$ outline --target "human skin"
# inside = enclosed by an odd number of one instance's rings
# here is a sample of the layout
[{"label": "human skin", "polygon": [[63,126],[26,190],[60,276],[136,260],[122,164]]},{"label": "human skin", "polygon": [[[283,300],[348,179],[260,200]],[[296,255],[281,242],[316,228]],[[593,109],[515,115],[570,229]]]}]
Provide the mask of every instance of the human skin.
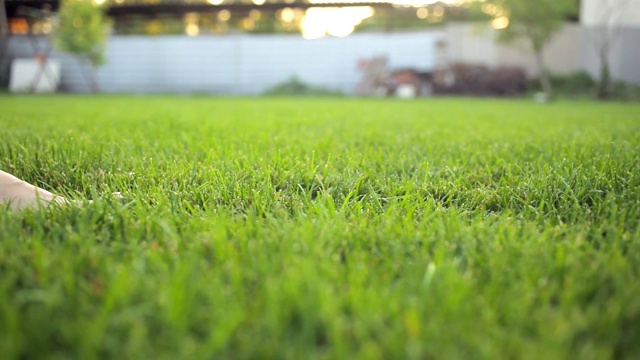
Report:
[{"label": "human skin", "polygon": [[34,208],[43,207],[49,205],[50,203],[67,204],[68,200],[63,197],[59,196],[30,184],[10,174],[0,170],[0,207],[9,208],[15,211],[22,210],[29,207]]}]

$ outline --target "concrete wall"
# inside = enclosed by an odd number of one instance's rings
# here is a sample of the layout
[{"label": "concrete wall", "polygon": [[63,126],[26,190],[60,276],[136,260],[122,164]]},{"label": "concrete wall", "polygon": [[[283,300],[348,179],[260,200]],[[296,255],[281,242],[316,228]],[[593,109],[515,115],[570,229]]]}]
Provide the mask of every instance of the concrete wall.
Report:
[{"label": "concrete wall", "polygon": [[[99,69],[98,76],[103,92],[168,93],[190,93],[257,94],[276,84],[296,75],[303,81],[311,84],[344,91],[351,93],[363,75],[357,67],[358,61],[376,56],[386,55],[392,68],[410,67],[426,71],[435,68],[435,45],[440,35],[436,32],[411,32],[407,33],[373,33],[357,34],[344,38],[328,38],[317,40],[306,40],[297,35],[257,35],[237,34],[225,36],[202,36],[198,37],[176,36],[149,37],[145,36],[116,36],[109,39],[106,57],[106,64]],[[67,55],[54,52],[53,56],[62,62],[62,90],[83,92],[89,89],[76,61]],[[33,57],[33,52],[26,38],[14,37],[9,44],[10,57]]]},{"label": "concrete wall", "polygon": [[640,27],[640,0],[581,0],[581,7],[580,11],[581,17],[581,23],[587,27],[609,25],[629,27]]},{"label": "concrete wall", "polygon": [[[586,71],[595,78],[599,78],[600,61],[596,49],[598,43],[608,37],[612,45],[609,53],[611,74],[613,79],[640,85],[640,26],[616,25],[591,25],[568,24],[554,36],[546,47],[543,55],[549,71],[555,74],[568,74],[580,71]],[[456,23],[448,25],[445,29],[444,38],[447,45],[439,50],[445,53],[440,55],[447,62],[462,62],[486,65],[492,67],[504,65],[519,66],[525,68],[529,76],[536,76],[538,72],[533,55],[526,43],[501,44],[495,41],[497,32],[485,24]],[[640,0],[629,0],[628,4],[639,5]],[[640,19],[640,8],[637,13],[629,19]]]},{"label": "concrete wall", "polygon": [[[499,66],[517,66],[525,68],[529,76],[536,76],[538,72],[533,55],[528,44],[521,42],[506,44],[496,42],[497,32],[484,23],[456,23],[446,26],[445,37],[447,44],[445,57],[450,62],[458,62],[480,64],[492,67]],[[579,70],[578,63],[580,52],[581,27],[576,24],[568,24],[552,38],[543,54],[547,65],[550,72],[558,74],[568,74]]]},{"label": "concrete wall", "polygon": [[[610,65],[612,79],[640,85],[640,27],[624,27],[616,30],[611,37],[612,45],[608,53]],[[602,41],[602,37],[612,33],[610,28],[602,27],[588,27],[584,29],[583,40],[581,44],[581,55],[579,58],[579,66],[595,78],[599,78],[600,63],[598,53],[598,44]]]},{"label": "concrete wall", "polygon": [[[550,73],[557,74],[570,74],[579,71],[578,59],[580,55],[580,45],[582,34],[581,27],[577,24],[567,24],[561,30],[556,33],[544,49],[543,53],[544,61]],[[529,45],[520,43],[515,45],[506,45],[502,44],[498,45],[498,64],[503,65],[518,65],[524,67],[530,75],[538,75],[538,70],[534,60],[534,56]]]},{"label": "concrete wall", "polygon": [[445,46],[440,49],[444,52],[443,58],[446,63],[470,63],[491,66],[495,66],[497,59],[497,47],[494,42],[495,32],[485,24],[473,23],[453,23],[446,26],[444,37],[444,42]]},{"label": "concrete wall", "polygon": [[640,0],[581,0],[581,22],[584,27],[579,60],[579,66],[594,77],[599,78],[600,63],[599,56],[602,51],[604,42],[610,43],[610,50],[603,52],[609,56],[611,74],[613,79],[632,83],[640,84]]}]

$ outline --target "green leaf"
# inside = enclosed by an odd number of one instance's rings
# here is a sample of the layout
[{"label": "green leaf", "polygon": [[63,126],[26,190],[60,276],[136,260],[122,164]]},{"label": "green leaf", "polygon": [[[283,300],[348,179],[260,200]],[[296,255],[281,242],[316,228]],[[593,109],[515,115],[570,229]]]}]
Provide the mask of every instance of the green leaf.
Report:
[{"label": "green leaf", "polygon": [[107,33],[107,21],[101,9],[93,4],[90,0],[63,0],[59,13],[59,24],[56,30],[55,37],[55,45],[61,50],[75,55],[87,57],[91,62],[93,66],[98,66],[104,64],[104,57]]}]

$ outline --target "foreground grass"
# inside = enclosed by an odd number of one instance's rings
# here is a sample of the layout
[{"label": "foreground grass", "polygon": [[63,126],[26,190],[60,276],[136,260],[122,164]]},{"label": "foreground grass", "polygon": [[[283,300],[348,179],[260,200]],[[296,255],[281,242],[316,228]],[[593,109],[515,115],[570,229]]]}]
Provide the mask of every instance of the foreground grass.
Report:
[{"label": "foreground grass", "polygon": [[[91,97],[0,98],[0,167],[44,188],[96,203],[81,206],[14,213],[0,209],[0,353],[7,358],[286,358],[583,359],[631,359],[640,357],[640,105],[624,104],[560,103],[544,106],[519,101],[441,100],[410,102],[341,99],[327,100]],[[108,194],[120,190],[125,200],[112,200]]]}]

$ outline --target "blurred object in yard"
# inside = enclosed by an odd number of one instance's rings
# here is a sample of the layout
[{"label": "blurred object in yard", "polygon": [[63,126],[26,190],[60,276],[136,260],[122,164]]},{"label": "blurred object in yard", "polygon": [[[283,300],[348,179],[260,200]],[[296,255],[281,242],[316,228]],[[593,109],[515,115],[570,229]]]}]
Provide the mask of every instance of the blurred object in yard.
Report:
[{"label": "blurred object in yard", "polygon": [[490,95],[507,96],[519,96],[525,94],[527,87],[527,82],[526,71],[522,68],[510,66],[501,66],[491,70],[489,73],[489,83]]},{"label": "blurred object in yard", "polygon": [[[18,32],[26,36],[33,52],[34,58],[15,58],[11,63],[11,70],[9,82],[9,88],[11,92],[48,93],[55,92],[58,86],[60,75],[60,62],[48,60],[52,50],[52,44],[50,40],[50,30],[52,13],[49,6],[43,6],[42,9],[19,5],[16,10],[16,14],[23,17],[19,18],[21,25]],[[2,55],[4,59],[5,52],[3,48]],[[39,42],[39,38],[43,40]],[[6,46],[5,42],[2,46]]]},{"label": "blurred object in yard", "polygon": [[525,70],[519,67],[501,66],[492,69],[486,66],[457,63],[442,69],[435,72],[433,78],[433,90],[435,94],[467,95],[480,96],[516,96],[523,95],[526,91],[527,80]]},{"label": "blurred object in yard", "polygon": [[51,93],[56,91],[60,77],[60,64],[58,61],[49,59],[45,62],[40,56],[35,59],[26,58],[13,60],[11,68],[10,81],[9,88],[12,93]]},{"label": "blurred object in yard", "polygon": [[359,62],[359,68],[365,72],[362,80],[356,89],[356,95],[365,96],[394,96],[400,98],[412,98],[436,95],[502,96],[519,96],[524,94],[527,89],[526,71],[522,68],[510,66],[502,66],[491,69],[487,66],[458,63],[430,72],[407,68],[393,71],[387,68],[387,59],[383,57],[378,57],[371,60]]},{"label": "blurred object in yard", "polygon": [[358,63],[358,68],[364,72],[362,79],[355,89],[355,95],[360,96],[384,96],[388,95],[389,81],[389,71],[387,67],[388,60],[384,55],[367,60],[360,60]]},{"label": "blurred object in yard", "polygon": [[426,72],[419,72],[413,69],[404,69],[395,71],[391,74],[392,86],[388,91],[388,93],[400,98],[412,98],[424,96],[431,96],[433,92],[432,89],[432,73]]},{"label": "blurred object in yard", "polygon": [[545,92],[539,91],[541,92],[537,92],[534,94],[534,98],[535,102],[540,103],[546,103],[550,101],[551,100],[547,95]]},{"label": "blurred object in yard", "polygon": [[409,84],[401,84],[396,87],[395,94],[396,97],[404,99],[411,99],[416,97],[416,89],[413,85]]}]

